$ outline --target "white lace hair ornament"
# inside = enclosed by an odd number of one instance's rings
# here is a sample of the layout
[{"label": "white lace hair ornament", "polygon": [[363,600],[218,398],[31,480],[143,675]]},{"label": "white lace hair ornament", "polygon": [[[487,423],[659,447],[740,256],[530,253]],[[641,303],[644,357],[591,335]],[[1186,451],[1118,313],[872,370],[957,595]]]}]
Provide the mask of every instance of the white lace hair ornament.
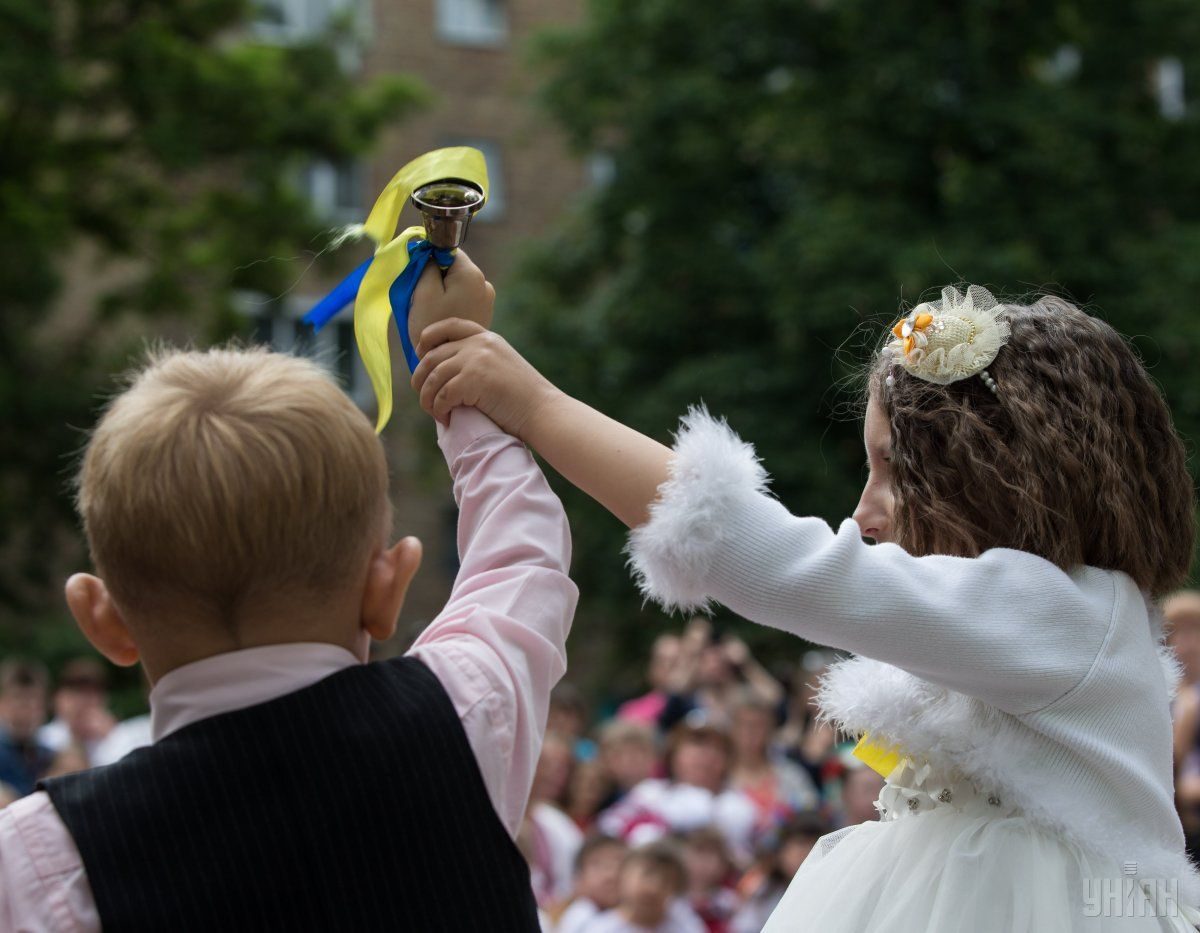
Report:
[{"label": "white lace hair ornament", "polygon": [[[951,286],[943,289],[941,301],[920,303],[892,329],[893,339],[882,351],[885,358],[902,367],[913,376],[936,384],[945,385],[978,375],[992,393],[997,394],[997,386],[987,369],[1011,335],[1010,325],[1000,316],[1004,309],[987,289],[971,284],[963,294]],[[894,384],[894,376],[889,375],[885,381],[889,388]]]}]

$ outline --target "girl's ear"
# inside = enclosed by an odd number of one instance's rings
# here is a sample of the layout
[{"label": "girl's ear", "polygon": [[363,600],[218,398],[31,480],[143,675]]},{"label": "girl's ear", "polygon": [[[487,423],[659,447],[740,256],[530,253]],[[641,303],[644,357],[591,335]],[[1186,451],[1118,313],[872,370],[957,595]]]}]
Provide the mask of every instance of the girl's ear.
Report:
[{"label": "girl's ear", "polygon": [[97,650],[116,665],[130,667],[139,661],[139,652],[121,612],[113,600],[102,579],[90,574],[80,573],[70,577],[65,586],[65,596],[68,607],[82,632]]},{"label": "girl's ear", "polygon": [[362,629],[375,640],[384,641],[394,634],[402,606],[409,586],[420,566],[422,555],[422,545],[416,537],[405,537],[389,549],[381,551],[372,558],[365,585],[360,613]]}]

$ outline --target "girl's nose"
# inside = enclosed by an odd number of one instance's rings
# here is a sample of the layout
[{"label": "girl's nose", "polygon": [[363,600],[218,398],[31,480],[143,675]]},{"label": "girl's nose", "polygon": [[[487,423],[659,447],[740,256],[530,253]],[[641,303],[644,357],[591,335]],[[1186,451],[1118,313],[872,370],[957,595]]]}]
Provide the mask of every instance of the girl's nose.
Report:
[{"label": "girl's nose", "polygon": [[854,511],[852,518],[859,525],[861,536],[875,540],[880,540],[883,529],[884,519],[879,508],[873,506],[864,496]]}]

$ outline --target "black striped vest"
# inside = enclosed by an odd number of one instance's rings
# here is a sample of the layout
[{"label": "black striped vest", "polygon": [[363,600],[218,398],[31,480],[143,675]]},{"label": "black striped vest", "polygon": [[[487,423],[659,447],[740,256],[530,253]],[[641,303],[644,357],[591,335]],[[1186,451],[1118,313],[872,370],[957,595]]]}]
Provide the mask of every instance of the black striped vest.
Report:
[{"label": "black striped vest", "polygon": [[493,808],[463,728],[447,693],[421,662],[404,658],[349,668],[295,693],[190,725],[108,767],[45,781],[44,786],[79,848],[105,933],[160,931],[538,931],[528,867]]}]

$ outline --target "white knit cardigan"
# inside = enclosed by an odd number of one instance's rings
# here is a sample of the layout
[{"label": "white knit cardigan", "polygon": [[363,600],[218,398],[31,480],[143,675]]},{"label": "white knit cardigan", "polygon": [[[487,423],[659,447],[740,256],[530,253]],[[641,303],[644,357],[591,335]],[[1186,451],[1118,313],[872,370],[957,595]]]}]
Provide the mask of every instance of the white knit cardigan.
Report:
[{"label": "white knit cardigan", "polygon": [[669,478],[647,522],[630,536],[631,563],[642,592],[669,610],[703,608],[714,599],[747,618],[859,656],[840,662],[825,676],[818,697],[824,716],[852,734],[866,731],[917,758],[952,767],[1022,808],[1030,819],[1125,869],[1134,862],[1141,878],[1178,882],[1181,902],[1200,906],[1200,876],[1185,855],[1182,828],[1173,804],[1172,737],[1169,705],[1179,680],[1178,664],[1163,642],[1161,621],[1130,576],[1083,566],[1069,574],[1031,553],[998,548],[972,559],[941,556],[914,557],[893,544],[866,545],[854,521],[845,520],[836,533],[822,519],[793,516],[766,491],[768,480],[751,446],[701,408],[684,417]]}]

